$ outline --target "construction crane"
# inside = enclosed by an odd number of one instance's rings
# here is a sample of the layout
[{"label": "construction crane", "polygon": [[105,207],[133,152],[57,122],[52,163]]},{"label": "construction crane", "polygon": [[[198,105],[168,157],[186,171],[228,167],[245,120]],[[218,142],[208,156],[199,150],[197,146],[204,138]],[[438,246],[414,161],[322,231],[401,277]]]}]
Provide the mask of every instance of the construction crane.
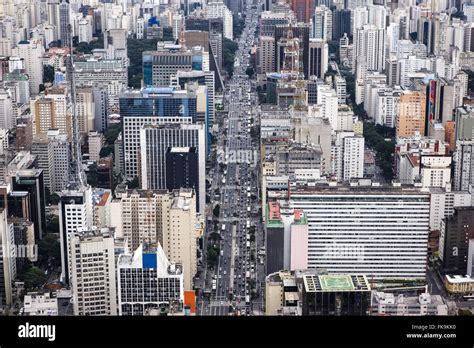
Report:
[{"label": "construction crane", "polygon": [[79,122],[76,110],[76,88],[74,74],[73,40],[72,30],[72,26],[68,24],[69,38],[69,46],[70,50],[68,63],[67,78],[70,85],[71,95],[72,138],[71,145],[72,151],[70,171],[70,183],[76,189],[84,188],[87,184],[86,176],[82,167],[82,158],[80,142]]}]

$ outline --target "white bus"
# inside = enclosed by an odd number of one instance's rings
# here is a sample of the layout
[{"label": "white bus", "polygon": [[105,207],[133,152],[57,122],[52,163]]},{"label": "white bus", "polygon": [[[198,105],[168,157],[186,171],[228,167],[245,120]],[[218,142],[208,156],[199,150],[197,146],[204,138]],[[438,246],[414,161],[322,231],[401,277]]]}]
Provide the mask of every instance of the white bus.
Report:
[{"label": "white bus", "polygon": [[224,231],[225,231],[226,227],[225,223],[224,225],[223,223],[221,230]]}]

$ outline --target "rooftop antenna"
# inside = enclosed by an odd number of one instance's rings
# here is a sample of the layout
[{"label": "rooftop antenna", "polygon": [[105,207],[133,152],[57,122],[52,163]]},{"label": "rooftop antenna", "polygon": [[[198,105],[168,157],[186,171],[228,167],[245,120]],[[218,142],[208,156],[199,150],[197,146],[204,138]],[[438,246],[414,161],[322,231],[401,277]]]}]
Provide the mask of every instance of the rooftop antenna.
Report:
[{"label": "rooftop antenna", "polygon": [[70,54],[69,55],[69,65],[68,80],[70,84],[71,92],[72,120],[72,139],[71,144],[72,150],[72,154],[70,172],[70,178],[71,186],[75,186],[76,189],[84,188],[86,184],[85,174],[82,167],[82,157],[80,145],[80,138],[78,118],[76,112],[76,90],[74,74],[73,42],[72,26],[68,24]]}]

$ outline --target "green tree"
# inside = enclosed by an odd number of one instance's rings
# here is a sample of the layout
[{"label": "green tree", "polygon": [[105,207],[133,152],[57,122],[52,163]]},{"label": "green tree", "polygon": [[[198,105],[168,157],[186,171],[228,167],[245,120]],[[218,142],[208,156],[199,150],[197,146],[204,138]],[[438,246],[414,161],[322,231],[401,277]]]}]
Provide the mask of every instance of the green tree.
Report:
[{"label": "green tree", "polygon": [[253,76],[255,72],[253,68],[252,67],[248,67],[246,70],[246,74],[250,77],[252,77]]},{"label": "green tree", "polygon": [[173,32],[172,27],[165,27],[167,28],[163,28],[163,41],[174,41]]},{"label": "green tree", "polygon": [[23,280],[25,283],[25,287],[28,289],[38,288],[40,287],[46,282],[47,278],[42,270],[37,267],[34,266],[30,268],[24,273],[22,281]]},{"label": "green tree", "polygon": [[54,66],[50,65],[43,65],[43,83],[52,83],[54,82],[55,72]]},{"label": "green tree", "polygon": [[458,309],[458,315],[461,316],[471,316],[473,315],[471,311],[472,310],[467,309],[463,309],[462,308]]},{"label": "green tree", "polygon": [[127,185],[129,189],[137,189],[139,186],[139,181],[137,177],[133,178],[135,179],[129,180],[127,181]]},{"label": "green tree", "polygon": [[216,265],[219,255],[220,251],[219,247],[211,245],[209,245],[208,248],[207,253],[207,257],[208,263],[212,266]]},{"label": "green tree", "polygon": [[55,215],[51,217],[53,218],[48,219],[47,222],[47,231],[50,232],[55,233],[59,233],[59,217]]},{"label": "green tree", "polygon": [[468,75],[468,89],[470,90],[474,90],[474,71],[468,69],[464,69],[466,70],[462,70]]},{"label": "green tree", "polygon": [[217,241],[221,239],[220,235],[218,233],[214,232],[213,232],[209,235],[209,239],[214,240],[212,241]]},{"label": "green tree", "polygon": [[[128,38],[127,41],[127,49],[129,61],[130,62],[128,70],[129,87],[137,88],[141,88],[141,81],[143,77],[142,58],[144,51],[156,51],[158,39],[140,39]],[[165,35],[165,29],[164,32]]]},{"label": "green tree", "polygon": [[102,34],[94,40],[88,43],[84,42],[79,43],[75,48],[75,52],[77,53],[81,53],[88,54],[92,53],[92,50],[97,49],[103,49],[104,47],[103,35]]},{"label": "green tree", "polygon": [[94,163],[93,164],[89,166],[87,174],[87,183],[92,186],[95,187],[96,187],[98,183],[98,178],[97,165],[98,164]]},{"label": "green tree", "polygon": [[114,143],[121,131],[121,125],[119,124],[110,124],[104,132],[104,137],[108,145],[113,145]]},{"label": "green tree", "polygon": [[234,39],[236,39],[240,37],[242,33],[245,23],[244,19],[243,19],[237,15],[234,15],[233,18],[233,33]]},{"label": "green tree", "polygon": [[56,260],[60,260],[60,244],[56,235],[50,234],[48,234],[38,242],[38,253],[40,257],[44,260],[48,260],[50,258],[55,258]]},{"label": "green tree", "polygon": [[220,211],[220,206],[218,204],[214,207],[213,212],[213,214],[216,218],[219,217]]},{"label": "green tree", "polygon": [[234,62],[235,58],[235,52],[236,52],[238,48],[238,44],[235,42],[226,38],[224,38],[223,45],[223,64],[224,70],[226,70],[229,77],[231,77],[233,73]]},{"label": "green tree", "polygon": [[106,146],[101,149],[100,154],[99,153],[100,158],[108,157],[110,154],[114,152],[114,150],[113,146],[109,146],[111,145],[107,146]]}]

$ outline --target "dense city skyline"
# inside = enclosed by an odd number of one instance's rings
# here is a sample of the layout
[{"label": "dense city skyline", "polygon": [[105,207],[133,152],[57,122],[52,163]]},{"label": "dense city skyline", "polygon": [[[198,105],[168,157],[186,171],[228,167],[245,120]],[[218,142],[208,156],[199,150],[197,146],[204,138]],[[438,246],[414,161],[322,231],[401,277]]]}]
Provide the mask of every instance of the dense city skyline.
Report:
[{"label": "dense city skyline", "polygon": [[6,316],[378,316],[461,316],[474,314],[474,5],[470,0],[47,0],[0,0],[0,269],[0,313]]}]

